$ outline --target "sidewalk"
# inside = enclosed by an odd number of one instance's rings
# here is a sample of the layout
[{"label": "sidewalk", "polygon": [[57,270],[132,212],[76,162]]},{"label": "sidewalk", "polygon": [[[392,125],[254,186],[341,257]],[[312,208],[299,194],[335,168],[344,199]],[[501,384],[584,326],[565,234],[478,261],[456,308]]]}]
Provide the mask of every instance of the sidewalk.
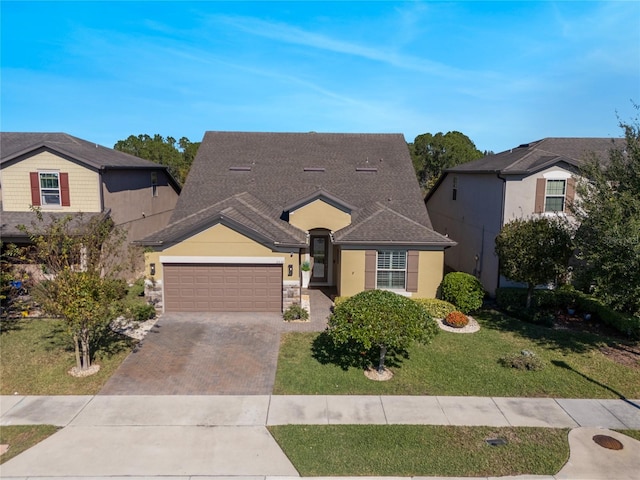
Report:
[{"label": "sidewalk", "polygon": [[[640,429],[640,401],[576,399],[453,397],[374,396],[60,396],[54,397],[0,396],[0,425],[51,424],[66,427],[38,445],[0,466],[2,478],[57,477],[96,478],[105,477],[161,477],[189,478],[193,476],[276,477],[299,477],[297,472],[264,427],[281,424],[393,424],[519,426],[574,428],[570,435],[571,460],[556,476],[537,479],[635,479],[640,468],[640,442],[605,429]],[[618,451],[606,450],[590,440],[598,432],[624,440],[625,449]]]}]

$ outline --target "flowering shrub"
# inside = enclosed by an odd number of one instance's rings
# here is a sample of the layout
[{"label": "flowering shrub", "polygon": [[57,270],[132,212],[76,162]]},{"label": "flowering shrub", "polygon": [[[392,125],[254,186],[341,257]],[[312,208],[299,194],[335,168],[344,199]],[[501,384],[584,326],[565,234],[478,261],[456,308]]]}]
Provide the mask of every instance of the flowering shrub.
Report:
[{"label": "flowering shrub", "polygon": [[445,323],[449,326],[455,328],[462,328],[466,326],[469,321],[466,315],[459,311],[453,311],[447,315],[445,319]]}]

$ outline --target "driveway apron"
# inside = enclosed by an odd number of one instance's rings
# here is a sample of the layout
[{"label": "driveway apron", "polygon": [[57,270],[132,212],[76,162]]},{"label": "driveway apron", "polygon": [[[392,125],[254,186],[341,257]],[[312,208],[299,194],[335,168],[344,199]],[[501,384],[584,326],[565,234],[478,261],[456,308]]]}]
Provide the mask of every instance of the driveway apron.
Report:
[{"label": "driveway apron", "polygon": [[100,392],[101,395],[236,395],[271,394],[274,382],[283,320],[279,313],[171,313],[162,315],[154,327],[109,380]]}]

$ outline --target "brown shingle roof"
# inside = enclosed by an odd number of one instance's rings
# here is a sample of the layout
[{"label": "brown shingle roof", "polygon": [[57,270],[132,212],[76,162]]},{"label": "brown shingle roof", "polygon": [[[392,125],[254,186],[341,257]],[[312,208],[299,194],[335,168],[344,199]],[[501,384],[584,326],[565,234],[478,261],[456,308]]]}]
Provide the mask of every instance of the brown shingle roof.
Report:
[{"label": "brown shingle roof", "polygon": [[[167,229],[145,240],[165,243],[175,238],[177,228],[185,236],[193,226],[190,219],[195,215],[204,223],[215,221],[225,208],[233,207],[246,218],[239,220],[275,240],[287,238],[305,243],[303,234],[283,219],[291,205],[319,196],[352,210],[352,224],[347,232],[336,232],[335,240],[354,241],[406,242],[414,244],[448,246],[454,243],[434,232],[420,193],[405,140],[401,134],[349,134],[206,132]],[[249,213],[250,208],[237,204],[243,199],[251,199],[250,204],[259,210]],[[381,208],[377,203],[384,205],[377,221],[370,217]]]},{"label": "brown shingle roof", "polygon": [[49,149],[68,156],[97,170],[108,168],[147,168],[166,169],[166,167],[144,159],[71,136],[65,133],[41,133],[19,132],[0,132],[0,164],[6,164],[18,159],[23,155],[38,149]]},{"label": "brown shingle roof", "polygon": [[587,160],[589,155],[593,153],[597,155],[603,160],[608,160],[610,149],[623,147],[625,140],[608,138],[545,138],[496,154],[486,156],[480,159],[449,168],[444,172],[473,173],[488,173],[515,174],[519,175],[533,173],[546,167],[559,162],[564,162],[579,168]]}]

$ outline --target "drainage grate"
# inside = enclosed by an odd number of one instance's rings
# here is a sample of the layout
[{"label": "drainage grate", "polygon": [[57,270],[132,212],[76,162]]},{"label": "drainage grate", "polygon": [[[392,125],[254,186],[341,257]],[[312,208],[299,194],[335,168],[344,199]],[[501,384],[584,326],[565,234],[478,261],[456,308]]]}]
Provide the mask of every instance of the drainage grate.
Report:
[{"label": "drainage grate", "polygon": [[618,440],[610,436],[604,435],[596,435],[592,438],[595,443],[604,448],[615,450],[623,450],[623,444]]},{"label": "drainage grate", "polygon": [[493,446],[503,446],[507,444],[507,443],[506,439],[500,438],[496,438],[492,439],[485,439],[485,441],[488,445]]}]

